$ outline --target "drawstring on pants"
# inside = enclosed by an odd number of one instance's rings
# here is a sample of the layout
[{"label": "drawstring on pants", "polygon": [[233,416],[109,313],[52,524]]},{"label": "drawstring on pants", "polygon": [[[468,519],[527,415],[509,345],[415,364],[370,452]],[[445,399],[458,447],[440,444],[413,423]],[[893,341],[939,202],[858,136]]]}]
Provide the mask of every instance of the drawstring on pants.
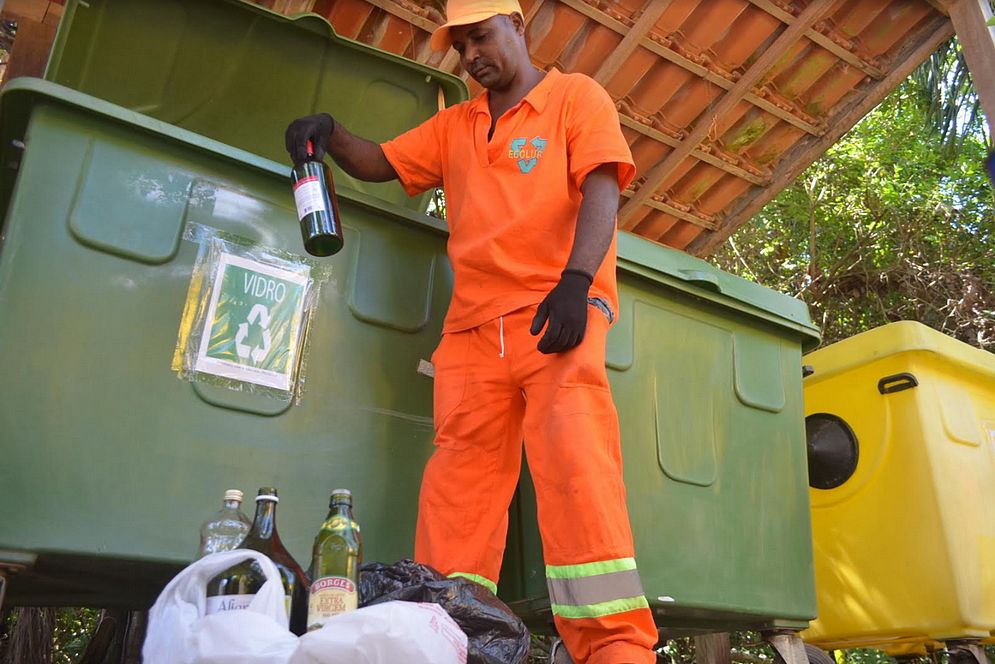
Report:
[{"label": "drawstring on pants", "polygon": [[500,350],[499,358],[504,358],[505,356],[504,325],[503,324],[503,315],[499,319]]}]

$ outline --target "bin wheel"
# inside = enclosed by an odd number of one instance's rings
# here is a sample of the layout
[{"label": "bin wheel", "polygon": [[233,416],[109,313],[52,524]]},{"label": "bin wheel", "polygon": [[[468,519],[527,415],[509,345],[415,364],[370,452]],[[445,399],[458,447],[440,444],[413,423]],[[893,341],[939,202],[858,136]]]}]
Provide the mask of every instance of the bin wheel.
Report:
[{"label": "bin wheel", "polygon": [[[810,644],[804,644],[806,654],[809,664],[837,664],[830,654],[818,647]],[[775,660],[777,664],[786,664],[781,655],[775,649]],[[965,662],[960,664],[969,664]]]},{"label": "bin wheel", "polygon": [[[979,664],[979,660],[971,650],[964,648],[953,647],[948,649],[948,664]],[[978,656],[989,662],[992,660],[983,654]]]},{"label": "bin wheel", "polygon": [[552,645],[548,662],[550,664],[574,664],[573,660],[567,651],[562,639],[557,638]]},{"label": "bin wheel", "polygon": [[810,664],[836,664],[836,662],[830,654],[818,647],[810,644],[805,644],[806,655]]}]

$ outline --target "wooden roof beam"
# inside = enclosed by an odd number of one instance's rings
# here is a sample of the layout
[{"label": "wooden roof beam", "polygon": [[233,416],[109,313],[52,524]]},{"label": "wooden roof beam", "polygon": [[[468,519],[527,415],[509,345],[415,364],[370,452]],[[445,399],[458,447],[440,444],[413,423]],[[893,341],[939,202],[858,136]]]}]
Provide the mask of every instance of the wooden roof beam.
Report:
[{"label": "wooden roof beam", "polygon": [[649,0],[642,13],[620,43],[603,63],[593,77],[600,84],[604,86],[615,76],[642,41],[647,38],[650,32],[667,8],[672,4],[673,0]]},{"label": "wooden roof beam", "polygon": [[954,35],[953,27],[947,16],[939,16],[926,27],[921,35],[911,36],[904,41],[909,45],[896,54],[894,61],[899,64],[883,79],[869,84],[862,90],[853,91],[851,102],[842,104],[829,121],[830,130],[824,136],[799,142],[780,159],[781,168],[776,170],[773,181],[765,188],[754,187],[726,217],[719,230],[699,236],[685,249],[690,253],[701,256],[708,255],[724,242],[744,223],[748,221],[786,186],[836,142],[889,94],[944,42]]},{"label": "wooden roof beam", "polygon": [[991,135],[995,136],[995,27],[990,27],[985,24],[992,18],[993,13],[987,0],[952,0],[946,4],[953,27],[960,41],[968,67],[972,74],[972,79],[983,109],[987,117]]},{"label": "wooden roof beam", "polygon": [[733,109],[763,78],[776,63],[833,4],[835,0],[813,0],[790,26],[786,28],[743,75],[732,88],[721,97],[714,107],[701,113],[690,135],[647,174],[644,182],[629,201],[619,210],[619,221],[621,225],[653,196],[657,189],[664,181],[699,145],[707,135],[713,123]]},{"label": "wooden roof beam", "polygon": [[[807,38],[847,63],[857,68],[878,81],[886,75],[880,69],[865,61],[856,54],[815,29],[809,29],[804,33]],[[782,9],[770,0],[748,0],[754,5],[789,25],[794,22],[794,17],[788,12]]]},{"label": "wooden roof beam", "polygon": [[[687,58],[668,47],[648,37],[643,37],[640,41],[639,45],[666,60],[726,90],[733,89],[735,82]],[[757,96],[751,92],[744,99],[778,118],[795,126],[812,135],[822,135],[824,129],[811,123],[789,111],[782,108],[768,100]],[[630,31],[628,26],[587,3],[585,0],[559,0],[559,1],[600,24],[624,36]]]},{"label": "wooden roof beam", "polygon": [[[692,213],[688,212],[656,198],[651,198],[646,204],[647,206],[670,215],[676,218],[700,227],[706,230],[713,231],[719,228],[719,224],[716,220],[708,218]],[[635,194],[632,191],[627,189],[620,194],[624,197],[629,198]]]},{"label": "wooden roof beam", "polygon": [[272,10],[287,15],[293,15],[301,13],[308,13],[313,11],[315,0],[278,0],[272,5]]},{"label": "wooden roof beam", "polygon": [[[692,152],[692,156],[725,172],[743,179],[760,186],[765,186],[770,182],[770,177],[762,177],[718,157],[713,154],[697,149]],[[677,147],[681,141],[642,123],[626,114],[620,112],[620,121],[622,125],[652,139],[671,147]]]}]

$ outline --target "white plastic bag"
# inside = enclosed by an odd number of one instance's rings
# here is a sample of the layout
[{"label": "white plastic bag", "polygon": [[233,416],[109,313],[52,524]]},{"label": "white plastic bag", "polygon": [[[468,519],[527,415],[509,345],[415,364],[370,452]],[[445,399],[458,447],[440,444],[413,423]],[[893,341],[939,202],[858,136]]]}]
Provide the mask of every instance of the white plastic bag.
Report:
[{"label": "white plastic bag", "polygon": [[[164,589],[150,611],[148,631],[143,649],[144,664],[287,664],[299,641],[288,629],[284,590],[277,568],[268,557],[256,551],[240,549],[208,555],[182,570]],[[205,616],[207,582],[230,567],[247,559],[255,560],[266,576],[266,581],[246,609]]]},{"label": "white plastic bag", "polygon": [[[143,664],[467,664],[467,637],[444,609],[436,604],[392,601],[346,613],[331,619],[320,629],[298,638],[289,631],[283,586],[277,569],[269,558],[256,551],[240,549],[208,555],[182,570],[164,589],[150,611],[148,631],[143,649]],[[246,609],[205,616],[207,583],[214,577],[234,565],[248,559],[255,560],[266,576],[266,581]]]},{"label": "white plastic bag", "polygon": [[391,601],[343,614],[330,619],[322,628],[301,637],[299,647],[290,660],[290,664],[467,664],[467,636],[446,612],[438,604]]}]

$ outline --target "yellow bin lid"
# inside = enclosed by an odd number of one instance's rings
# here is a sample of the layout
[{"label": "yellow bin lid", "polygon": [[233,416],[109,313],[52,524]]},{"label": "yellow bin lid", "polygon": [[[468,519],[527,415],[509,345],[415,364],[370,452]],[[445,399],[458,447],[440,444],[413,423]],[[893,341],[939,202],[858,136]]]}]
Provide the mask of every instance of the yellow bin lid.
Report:
[{"label": "yellow bin lid", "polygon": [[901,353],[918,352],[934,353],[943,357],[948,363],[995,380],[995,354],[971,346],[916,321],[901,321],[879,327],[817,350],[804,356],[804,361],[815,370],[814,376],[821,379],[858,368],[880,359]]}]

